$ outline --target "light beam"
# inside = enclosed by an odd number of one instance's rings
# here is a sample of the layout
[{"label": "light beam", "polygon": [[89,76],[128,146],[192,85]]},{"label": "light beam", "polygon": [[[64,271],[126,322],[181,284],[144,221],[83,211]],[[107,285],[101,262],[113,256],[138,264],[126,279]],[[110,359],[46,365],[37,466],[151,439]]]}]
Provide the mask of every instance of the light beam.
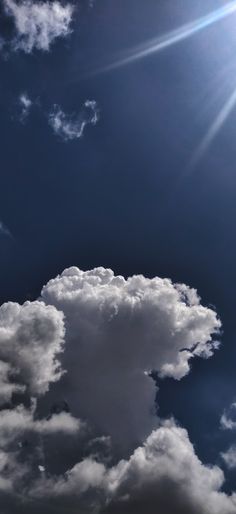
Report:
[{"label": "light beam", "polygon": [[192,22],[183,25],[179,28],[169,32],[160,37],[154,38],[143,44],[136,47],[124,55],[124,56],[110,64],[96,71],[99,72],[106,72],[123,66],[143,58],[167,48],[188,38],[232,14],[236,11],[236,0],[230,2],[223,7],[219,8],[212,12]]},{"label": "light beam", "polygon": [[194,153],[188,168],[188,174],[194,171],[199,162],[204,155],[222,127],[232,111],[236,105],[236,87],[230,96],[225,103],[213,122],[205,136],[200,143],[198,147]]}]

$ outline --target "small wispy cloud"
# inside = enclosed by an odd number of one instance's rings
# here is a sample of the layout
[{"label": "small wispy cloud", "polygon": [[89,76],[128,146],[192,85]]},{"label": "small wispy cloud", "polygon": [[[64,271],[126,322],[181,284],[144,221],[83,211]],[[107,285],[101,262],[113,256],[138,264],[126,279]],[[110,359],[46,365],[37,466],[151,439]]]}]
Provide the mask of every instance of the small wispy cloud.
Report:
[{"label": "small wispy cloud", "polygon": [[48,116],[49,125],[51,126],[55,134],[59,136],[65,141],[82,138],[85,128],[88,124],[96,125],[99,119],[99,112],[97,104],[95,100],[86,100],[79,114],[73,114],[69,115],[64,112],[59,105],[54,105]]},{"label": "small wispy cloud", "polygon": [[19,97],[18,101],[18,105],[20,110],[20,114],[19,115],[20,121],[24,122],[28,116],[33,103],[31,99],[29,97],[27,93],[22,93]]},{"label": "small wispy cloud", "polygon": [[12,18],[15,28],[15,36],[11,43],[12,50],[22,50],[27,53],[31,53],[35,49],[47,51],[56,38],[68,36],[71,32],[71,25],[74,8],[72,4],[62,4],[58,1],[48,2],[35,2],[31,0],[26,0],[19,3],[12,0],[3,0],[6,15]]},{"label": "small wispy cloud", "polygon": [[236,430],[236,402],[233,402],[230,406],[228,410],[224,412],[221,418],[220,423],[222,429],[227,430]]},{"label": "small wispy cloud", "polygon": [[224,462],[228,469],[235,469],[236,467],[236,446],[234,445],[232,445],[226,452],[222,452],[221,455],[222,458]]},{"label": "small wispy cloud", "polygon": [[1,221],[0,222],[0,236],[6,236],[12,238],[13,238],[13,237],[10,231],[6,225]]}]

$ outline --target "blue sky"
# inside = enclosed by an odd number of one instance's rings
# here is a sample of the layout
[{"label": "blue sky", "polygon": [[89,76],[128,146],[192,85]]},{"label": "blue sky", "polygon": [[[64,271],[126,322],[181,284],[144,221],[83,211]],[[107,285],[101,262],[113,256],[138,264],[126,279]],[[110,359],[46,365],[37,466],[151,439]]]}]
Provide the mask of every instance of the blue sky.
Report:
[{"label": "blue sky", "polygon": [[[235,309],[236,249],[235,216],[235,170],[236,2],[177,0],[103,0],[71,2],[48,2],[2,0],[0,7],[1,54],[0,59],[0,133],[1,139],[0,170],[0,295],[2,307],[0,318],[0,343],[4,349],[9,338],[13,354],[0,351],[0,361],[10,365],[1,388],[7,387],[7,396],[0,406],[0,432],[3,442],[12,416],[18,429],[1,450],[9,460],[7,468],[24,466],[28,469],[22,485],[17,474],[11,484],[17,492],[2,488],[5,513],[36,512],[43,503],[47,513],[138,512],[168,514],[235,513],[236,467],[235,401],[236,391]],[[150,361],[150,369],[143,369],[144,361],[135,368],[128,353],[138,354],[139,336],[125,311],[133,291],[150,300],[147,314],[145,301],[132,319],[140,329],[140,345],[147,348],[154,333],[158,350]],[[174,335],[178,331],[169,312],[182,312],[183,297],[176,297],[175,283],[196,289],[201,299],[196,307],[185,301],[189,319],[181,348]],[[32,345],[41,338],[50,349],[45,366],[48,372],[44,390],[32,381],[35,363],[22,355],[22,344]],[[132,486],[133,476],[138,476],[138,456],[149,449],[155,469],[171,470],[167,480],[156,473],[154,485],[145,476],[138,492]],[[162,41],[167,41],[187,30],[188,36],[162,49],[127,61],[127,57]],[[179,476],[183,476],[181,455],[176,451],[182,444],[189,456],[189,467],[195,478],[184,488]],[[111,493],[111,465],[115,474],[123,457],[128,463],[115,492]],[[165,276],[171,280],[170,303],[151,298],[151,290],[166,290]],[[129,381],[141,368],[145,373],[153,371],[156,378],[149,390],[145,381]],[[167,450],[160,462],[153,457],[154,441],[148,438],[153,429],[158,449],[164,437]],[[142,423],[150,392],[158,415]],[[100,267],[112,269],[115,275],[123,277],[115,293],[109,273],[95,270]],[[100,340],[101,353],[87,356],[84,345]],[[203,492],[197,460],[201,460],[209,489]],[[93,269],[92,276],[76,271],[63,278],[62,271],[73,266],[85,271]],[[68,372],[56,378],[50,357]],[[186,350],[191,368],[178,372],[178,358],[182,364]],[[77,434],[78,423],[83,421],[90,426],[90,433]],[[88,299],[76,290],[78,283],[92,292]],[[118,406],[127,400],[123,426]],[[218,349],[207,347],[207,338],[221,343]],[[88,475],[86,459],[90,459],[92,481],[85,484]],[[134,277],[124,284],[123,280],[136,275],[144,276],[138,286]],[[169,503],[167,488],[173,488],[174,504]],[[52,288],[45,284],[59,274],[60,278]],[[117,344],[112,353],[106,345],[109,338]],[[6,469],[0,467],[0,479],[9,480]],[[205,351],[193,353],[202,338]],[[231,428],[222,425],[221,419],[224,412]],[[111,411],[114,399],[114,413],[105,420],[106,409]],[[54,404],[59,405],[57,414],[48,414]],[[221,330],[213,318],[215,312],[222,323]],[[15,450],[26,441],[30,448],[21,447],[22,454]],[[200,505],[205,493],[210,505]],[[211,498],[212,490],[218,495],[216,505]],[[198,308],[208,321],[200,322]],[[67,441],[68,432],[73,434],[73,445]],[[205,18],[214,22],[203,28]],[[104,296],[100,296],[99,284],[104,286]],[[135,435],[132,426],[141,422]],[[222,470],[226,481],[219,483]],[[18,489],[24,491],[19,503]],[[91,388],[96,380],[98,393]],[[46,426],[46,419],[57,427]],[[54,442],[47,436],[54,431]],[[43,353],[36,357],[41,364]],[[73,298],[69,306],[69,289]],[[29,301],[26,311],[21,305]],[[57,446],[63,448],[59,458]],[[136,406],[140,394],[140,410]]]}]

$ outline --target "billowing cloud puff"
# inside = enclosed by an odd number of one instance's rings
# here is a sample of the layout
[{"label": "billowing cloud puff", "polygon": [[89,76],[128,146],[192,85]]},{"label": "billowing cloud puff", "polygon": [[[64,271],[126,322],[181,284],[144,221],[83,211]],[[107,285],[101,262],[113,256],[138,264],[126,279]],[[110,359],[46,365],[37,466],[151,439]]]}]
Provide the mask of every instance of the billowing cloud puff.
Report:
[{"label": "billowing cloud puff", "polygon": [[64,5],[57,1],[47,2],[35,2],[32,0],[24,0],[19,3],[12,0],[4,0],[5,11],[9,16],[13,18],[16,32],[16,36],[13,42],[13,46],[16,50],[20,49],[27,53],[31,53],[33,49],[48,51],[51,45],[57,37],[66,37],[70,32],[70,26],[72,19],[73,7],[70,3]]},{"label": "billowing cloud puff", "polygon": [[19,304],[10,302],[3,304],[0,308],[0,378],[2,382],[0,389],[0,398],[5,401],[9,400],[12,392],[20,389],[26,389],[32,395],[37,395],[44,394],[48,389],[50,382],[54,382],[60,378],[62,374],[60,363],[57,357],[62,350],[64,335],[64,329],[63,314],[54,307],[44,305],[44,302],[27,302],[21,306]]},{"label": "billowing cloud puff", "polygon": [[149,436],[143,447],[138,448],[127,462],[120,463],[115,469],[110,471],[107,486],[113,497],[111,506],[106,512],[124,513],[123,514],[136,512],[150,514],[157,512],[165,514],[209,514],[234,513],[236,508],[236,494],[231,499],[219,491],[224,481],[224,477],[221,468],[204,466],[198,459],[188,438],[186,430],[178,427],[171,421],[167,421]]},{"label": "billowing cloud puff", "polygon": [[97,104],[94,100],[86,100],[79,114],[73,115],[69,115],[64,113],[62,109],[58,105],[54,105],[52,109],[49,114],[48,120],[50,125],[55,133],[56,134],[66,141],[76,139],[78,139],[82,137],[86,126],[90,124],[94,125],[98,122],[99,118],[99,113],[98,109]]},{"label": "billowing cloud puff", "polygon": [[[209,467],[202,464],[197,457],[190,442],[186,431],[175,424],[172,419],[163,423],[157,430],[153,431],[142,446],[136,449],[128,460],[122,460],[110,468],[90,458],[85,459],[76,465],[62,477],[51,479],[42,478],[35,483],[31,493],[35,498],[49,499],[53,501],[64,502],[67,496],[72,513],[76,512],[99,512],[111,514],[234,514],[236,507],[236,495],[228,496],[220,491],[224,480],[223,471],[217,466]],[[58,509],[59,513],[65,511],[65,502],[62,510]]]},{"label": "billowing cloud puff", "polygon": [[100,430],[102,434],[111,435],[115,441],[124,446],[130,447],[131,442],[136,444],[144,439],[155,426],[157,420],[155,414],[155,402],[156,390],[155,383],[149,375],[150,370],[156,370],[160,377],[170,376],[179,380],[189,372],[191,359],[195,356],[210,357],[217,345],[212,339],[212,334],[218,331],[221,325],[214,311],[201,305],[195,290],[179,284],[175,285],[169,280],[158,278],[148,279],[142,276],[134,276],[126,280],[121,276],[115,276],[110,269],[99,268],[86,272],[71,267],[51,281],[43,288],[42,297],[46,304],[53,305],[64,313],[66,326],[66,345],[62,360],[63,366],[68,372],[63,383],[63,393],[68,395],[74,412]]}]

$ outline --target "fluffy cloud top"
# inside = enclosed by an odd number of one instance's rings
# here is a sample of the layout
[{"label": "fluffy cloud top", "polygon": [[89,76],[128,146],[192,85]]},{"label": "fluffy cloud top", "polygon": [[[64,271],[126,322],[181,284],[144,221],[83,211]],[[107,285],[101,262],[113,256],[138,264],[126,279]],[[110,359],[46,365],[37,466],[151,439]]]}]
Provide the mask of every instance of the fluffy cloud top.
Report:
[{"label": "fluffy cloud top", "polygon": [[63,111],[58,105],[54,105],[52,109],[49,114],[48,120],[50,125],[55,133],[65,141],[82,138],[85,128],[89,124],[96,125],[99,119],[99,113],[98,109],[97,104],[94,100],[86,100],[81,111],[78,115],[66,115]]},{"label": "fluffy cloud top", "polygon": [[16,36],[13,45],[16,50],[20,49],[30,54],[34,48],[41,50],[48,51],[55,39],[59,37],[64,37],[71,33],[70,28],[73,12],[73,6],[70,4],[63,5],[57,1],[47,2],[35,2],[32,0],[24,0],[18,3],[13,0],[4,0],[4,4],[6,13],[13,18],[16,32]]}]

